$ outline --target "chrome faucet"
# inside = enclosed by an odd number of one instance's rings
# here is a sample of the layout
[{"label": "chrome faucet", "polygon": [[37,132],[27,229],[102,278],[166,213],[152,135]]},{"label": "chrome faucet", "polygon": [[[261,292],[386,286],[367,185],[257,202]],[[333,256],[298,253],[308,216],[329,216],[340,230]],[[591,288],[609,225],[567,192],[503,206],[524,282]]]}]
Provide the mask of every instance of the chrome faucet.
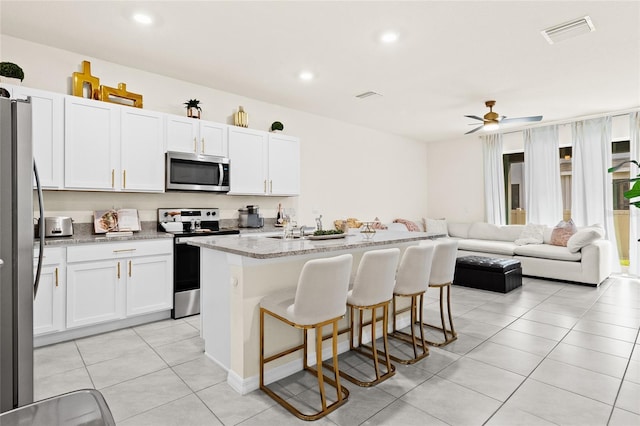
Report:
[{"label": "chrome faucet", "polygon": [[322,215],[318,215],[320,216],[315,219],[316,221],[317,230],[323,230],[322,221]]}]

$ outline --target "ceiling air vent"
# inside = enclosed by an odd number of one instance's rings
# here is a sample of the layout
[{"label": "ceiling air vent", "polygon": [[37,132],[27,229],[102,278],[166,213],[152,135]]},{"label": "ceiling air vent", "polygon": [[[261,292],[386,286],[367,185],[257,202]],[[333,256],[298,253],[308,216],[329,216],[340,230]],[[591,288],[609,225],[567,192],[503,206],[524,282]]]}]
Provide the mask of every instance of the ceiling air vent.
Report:
[{"label": "ceiling air vent", "polygon": [[378,96],[383,96],[380,94],[372,91],[368,91],[363,93],[362,93],[355,96],[356,98],[363,99],[373,96],[377,97]]},{"label": "ceiling air vent", "polygon": [[550,45],[582,34],[584,34],[594,31],[596,30],[589,16],[586,16],[581,18],[568,22],[545,29],[541,33]]}]

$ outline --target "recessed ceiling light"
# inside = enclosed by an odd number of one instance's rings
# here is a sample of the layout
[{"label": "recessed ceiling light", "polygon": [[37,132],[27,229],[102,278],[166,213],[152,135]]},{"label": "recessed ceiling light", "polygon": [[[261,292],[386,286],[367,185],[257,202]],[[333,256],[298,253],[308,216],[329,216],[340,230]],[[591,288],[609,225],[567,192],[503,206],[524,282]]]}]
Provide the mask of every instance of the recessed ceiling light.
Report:
[{"label": "recessed ceiling light", "polygon": [[133,15],[133,20],[140,24],[146,25],[150,25],[153,21],[153,19],[149,15],[141,13],[137,13]]},{"label": "recessed ceiling light", "polygon": [[388,43],[387,44],[393,43],[397,41],[399,37],[398,33],[390,31],[384,33],[380,36],[380,40],[384,43]]},{"label": "recessed ceiling light", "polygon": [[313,80],[314,76],[314,75],[312,72],[308,71],[303,71],[299,74],[299,78],[304,81],[308,81]]}]

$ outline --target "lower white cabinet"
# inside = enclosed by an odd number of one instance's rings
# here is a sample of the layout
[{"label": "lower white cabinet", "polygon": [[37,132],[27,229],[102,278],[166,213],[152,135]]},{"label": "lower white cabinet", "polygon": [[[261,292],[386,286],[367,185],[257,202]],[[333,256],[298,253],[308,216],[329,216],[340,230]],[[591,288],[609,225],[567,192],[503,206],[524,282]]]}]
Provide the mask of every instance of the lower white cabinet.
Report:
[{"label": "lower white cabinet", "polygon": [[[61,247],[54,248],[45,248],[44,253],[42,270],[37,293],[34,300],[33,311],[33,328],[34,335],[40,335],[64,330],[65,326],[65,265],[64,257],[65,249]],[[38,259],[38,249],[34,250],[34,275]]]},{"label": "lower white cabinet", "polygon": [[85,326],[157,311],[172,309],[173,253],[173,240],[159,240],[120,242],[73,246],[67,248],[67,306],[66,327],[71,328]]}]

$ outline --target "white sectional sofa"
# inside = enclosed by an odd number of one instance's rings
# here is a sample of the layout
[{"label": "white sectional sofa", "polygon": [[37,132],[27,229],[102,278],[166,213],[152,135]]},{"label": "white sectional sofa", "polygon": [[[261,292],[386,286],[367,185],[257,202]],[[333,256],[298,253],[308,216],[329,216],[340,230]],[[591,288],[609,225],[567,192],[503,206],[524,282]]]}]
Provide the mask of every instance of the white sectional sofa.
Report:
[{"label": "white sectional sofa", "polygon": [[[550,244],[552,227],[545,227],[542,244],[517,245],[515,241],[520,238],[525,225],[516,225],[498,226],[481,222],[472,223],[447,223],[449,236],[459,241],[458,257],[472,255],[491,257],[510,257],[521,261],[523,275],[573,282],[597,286],[611,274],[611,250],[609,241],[602,238],[603,233],[600,229],[597,238],[593,227],[579,229],[570,248]],[[587,244],[580,248],[581,243]]]}]

